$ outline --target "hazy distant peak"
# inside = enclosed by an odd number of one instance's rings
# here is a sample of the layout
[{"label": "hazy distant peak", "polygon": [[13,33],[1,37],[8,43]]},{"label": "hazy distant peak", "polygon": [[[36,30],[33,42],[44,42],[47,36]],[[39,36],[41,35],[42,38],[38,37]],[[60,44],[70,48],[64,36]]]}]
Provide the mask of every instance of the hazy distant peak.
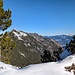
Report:
[{"label": "hazy distant peak", "polygon": [[53,39],[61,45],[62,47],[66,45],[66,43],[69,43],[72,38],[72,36],[70,35],[57,35],[55,36],[45,36],[45,38],[52,38]]}]

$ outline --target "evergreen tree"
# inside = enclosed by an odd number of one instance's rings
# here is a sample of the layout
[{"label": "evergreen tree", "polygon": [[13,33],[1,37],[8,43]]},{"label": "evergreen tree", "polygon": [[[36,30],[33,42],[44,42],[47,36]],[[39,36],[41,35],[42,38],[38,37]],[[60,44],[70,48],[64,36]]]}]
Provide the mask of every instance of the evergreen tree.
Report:
[{"label": "evergreen tree", "polygon": [[41,55],[42,60],[41,58],[41,60],[43,63],[46,62],[51,62],[56,61],[56,57],[52,55],[51,55],[50,51],[46,50],[44,50],[43,55]]},{"label": "evergreen tree", "polygon": [[9,9],[5,11],[3,8],[3,0],[0,0],[0,30],[4,30],[3,31],[7,29],[9,27],[10,27],[12,22],[11,17],[11,11]]},{"label": "evergreen tree", "polygon": [[66,46],[66,49],[73,54],[75,54],[75,35],[74,35],[72,40],[71,40],[69,44],[67,42]]},{"label": "evergreen tree", "polygon": [[1,41],[2,39],[1,44],[1,61],[6,63],[10,64],[10,60],[12,56],[11,57],[12,54],[11,53],[15,46],[16,46],[15,43],[11,38],[8,32],[7,32],[2,36]]},{"label": "evergreen tree", "polygon": [[60,59],[60,55],[63,51],[63,48],[61,47],[59,47],[57,51],[55,49],[51,55],[51,52],[48,50],[44,50],[43,54],[41,56],[41,60],[43,63],[46,62],[56,62],[58,60],[62,60]]},{"label": "evergreen tree", "polygon": [[[4,35],[2,34],[0,34],[0,61],[2,61],[6,63],[10,63],[10,59],[9,59],[11,56],[11,50],[15,47],[15,43],[11,38],[8,33],[7,31]],[[11,26],[12,22],[11,17],[11,13],[10,9],[6,10],[5,11],[3,7],[4,3],[3,5],[3,0],[0,0],[0,30],[4,31],[5,30]]]},{"label": "evergreen tree", "polygon": [[44,63],[45,62],[47,62],[51,61],[51,56],[50,51],[44,50],[43,55],[41,55],[42,59],[40,60]]},{"label": "evergreen tree", "polygon": [[61,47],[59,47],[58,50],[54,50],[53,53],[53,55],[58,59],[56,60],[61,60],[60,55],[63,51],[63,48]]}]

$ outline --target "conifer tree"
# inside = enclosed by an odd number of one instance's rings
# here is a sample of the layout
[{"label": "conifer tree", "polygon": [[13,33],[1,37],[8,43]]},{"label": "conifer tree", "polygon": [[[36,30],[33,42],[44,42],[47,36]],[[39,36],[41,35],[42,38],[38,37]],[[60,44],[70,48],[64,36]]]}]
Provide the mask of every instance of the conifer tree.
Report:
[{"label": "conifer tree", "polygon": [[40,60],[44,63],[45,62],[47,62],[51,61],[51,56],[50,51],[44,50],[43,55],[41,55],[42,59]]},{"label": "conifer tree", "polygon": [[[11,37],[10,39],[10,35],[9,37],[7,32],[3,35],[4,34],[0,34],[0,61],[5,61],[5,59],[3,59],[3,55],[4,55],[5,58],[6,56],[6,60],[8,63],[8,59],[7,55],[9,55],[14,46],[14,42],[13,44]],[[12,22],[11,17],[11,13],[10,9],[6,10],[5,11],[3,7],[4,3],[3,5],[3,0],[0,0],[0,30],[4,31],[5,30],[11,26]],[[11,51],[8,51],[9,50]],[[1,55],[1,53],[2,53],[2,54]],[[4,53],[5,54],[3,54],[3,53]],[[1,60],[1,58],[2,58],[2,59]]]},{"label": "conifer tree", "polygon": [[6,63],[10,64],[10,62],[12,55],[11,57],[12,54],[11,53],[15,46],[16,46],[15,43],[11,38],[8,32],[5,32],[5,33],[1,39],[2,39],[1,44],[1,61]]},{"label": "conifer tree", "polygon": [[67,42],[66,46],[66,49],[73,54],[75,54],[75,35],[74,35],[72,40],[71,40],[69,44]]},{"label": "conifer tree", "polygon": [[43,55],[41,55],[41,60],[43,63],[46,62],[51,62],[56,61],[56,57],[52,55],[51,54],[49,50],[44,50]]},{"label": "conifer tree", "polygon": [[0,0],[0,30],[4,31],[5,30],[9,27],[10,27],[12,22],[11,17],[11,12],[8,8],[8,10],[4,10],[3,5],[3,0]]}]

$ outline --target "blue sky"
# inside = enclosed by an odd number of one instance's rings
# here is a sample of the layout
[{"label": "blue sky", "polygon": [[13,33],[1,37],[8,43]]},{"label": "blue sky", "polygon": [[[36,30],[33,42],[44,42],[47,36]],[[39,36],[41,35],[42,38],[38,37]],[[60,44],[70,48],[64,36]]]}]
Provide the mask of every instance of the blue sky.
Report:
[{"label": "blue sky", "polygon": [[18,30],[22,30],[26,32],[28,32],[35,33],[33,32],[43,35],[52,35],[67,34],[75,34],[75,0],[4,0],[4,8],[7,9],[9,8],[12,12],[12,26],[7,30],[12,30],[14,28]]}]

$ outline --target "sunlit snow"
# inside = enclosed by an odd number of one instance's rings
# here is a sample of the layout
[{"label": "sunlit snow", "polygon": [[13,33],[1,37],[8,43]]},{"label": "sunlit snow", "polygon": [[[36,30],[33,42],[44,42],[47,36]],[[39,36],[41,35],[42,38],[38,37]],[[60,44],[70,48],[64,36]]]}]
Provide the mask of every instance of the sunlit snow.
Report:
[{"label": "sunlit snow", "polygon": [[72,55],[68,57],[67,58],[60,62],[52,62],[40,64],[32,65],[27,66],[21,69],[17,69],[10,65],[5,64],[1,62],[0,63],[0,67],[4,67],[2,68],[0,68],[0,75],[73,75],[73,72],[69,72],[65,71],[64,67],[69,66],[73,63],[75,62],[75,55]]},{"label": "sunlit snow", "polygon": [[15,30],[17,31],[15,32],[16,31],[12,32],[16,35],[13,35],[19,39],[17,40],[22,40],[21,36],[22,37],[23,36],[27,36],[27,34],[23,32]]}]

